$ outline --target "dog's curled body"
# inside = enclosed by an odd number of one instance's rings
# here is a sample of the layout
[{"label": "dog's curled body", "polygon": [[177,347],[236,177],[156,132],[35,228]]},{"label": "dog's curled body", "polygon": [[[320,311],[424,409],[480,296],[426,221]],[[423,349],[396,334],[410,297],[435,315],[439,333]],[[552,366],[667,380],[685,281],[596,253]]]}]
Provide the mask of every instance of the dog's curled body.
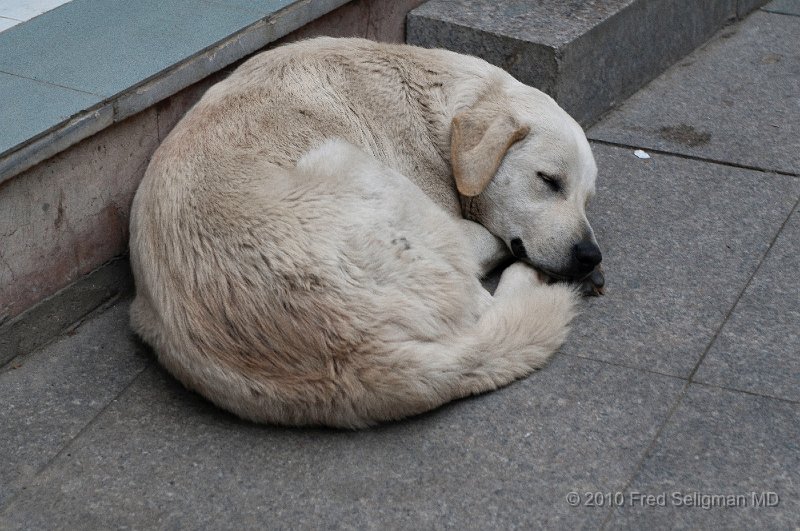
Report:
[{"label": "dog's curled body", "polygon": [[[457,74],[449,73],[448,53],[377,44],[359,40],[316,39],[255,56],[223,82],[210,89],[156,151],[132,206],[130,250],[137,293],[131,308],[131,327],[154,348],[160,362],[177,378],[218,405],[250,420],[280,424],[360,427],[423,412],[453,399],[498,388],[540,367],[564,339],[573,312],[574,290],[562,285],[542,286],[531,268],[518,262],[506,270],[493,297],[479,284],[479,266],[457,217],[458,197],[450,172],[449,129],[454,109],[472,102],[459,100],[481,92],[479,85],[500,74],[474,58]],[[384,76],[387,93],[367,89],[369,76]],[[474,90],[452,91],[447,83],[476,84]]]}]

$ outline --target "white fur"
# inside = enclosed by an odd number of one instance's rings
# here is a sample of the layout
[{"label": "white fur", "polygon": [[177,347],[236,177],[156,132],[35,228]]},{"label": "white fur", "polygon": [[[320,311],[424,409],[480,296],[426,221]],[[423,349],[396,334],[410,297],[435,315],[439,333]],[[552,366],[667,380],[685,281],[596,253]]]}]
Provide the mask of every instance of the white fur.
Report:
[{"label": "white fur", "polygon": [[[453,53],[351,39],[315,39],[259,54],[210,91],[180,123],[155,154],[134,200],[131,221],[131,259],[138,292],[131,309],[131,325],[154,349],[161,363],[187,386],[242,417],[261,422],[359,427],[423,412],[459,397],[495,389],[539,368],[564,340],[573,311],[575,291],[562,285],[543,286],[532,267],[517,262],[505,271],[493,297],[480,286],[479,275],[505,253],[504,223],[530,240],[531,250],[550,236],[526,229],[525,221],[507,214],[551,201],[531,180],[528,165],[557,164],[571,190],[558,207],[572,221],[559,223],[585,231],[583,206],[594,185],[594,163],[580,128],[547,97],[482,61]],[[489,91],[532,132],[510,148],[485,192],[474,197],[472,221],[463,221],[450,163],[451,123],[457,114],[469,111]],[[511,193],[499,191],[498,177],[517,183]]]}]

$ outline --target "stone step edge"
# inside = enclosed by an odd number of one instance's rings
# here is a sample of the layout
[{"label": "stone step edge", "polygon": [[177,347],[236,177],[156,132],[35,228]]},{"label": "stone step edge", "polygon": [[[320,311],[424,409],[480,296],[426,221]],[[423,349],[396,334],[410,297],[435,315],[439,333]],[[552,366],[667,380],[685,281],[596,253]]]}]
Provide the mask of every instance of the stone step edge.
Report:
[{"label": "stone step edge", "polygon": [[4,322],[0,315],[0,373],[13,368],[15,358],[34,352],[64,334],[68,334],[81,322],[98,311],[102,311],[109,304],[117,300],[132,296],[134,284],[129,262],[126,255],[111,260],[15,317]]},{"label": "stone step edge", "polygon": [[[296,0],[211,46],[200,50],[156,74],[129,87],[125,90],[65,120],[54,127],[34,135],[0,155],[0,184],[26,170],[106,128],[146,109],[260,49],[350,1],[346,0]],[[46,17],[53,12],[48,12],[38,18]]]},{"label": "stone step edge", "polygon": [[[636,20],[636,14],[644,9],[656,9],[677,10],[677,6],[649,5],[649,0],[637,0],[621,6],[564,42],[558,44],[517,37],[510,31],[491,31],[481,26],[480,22],[472,23],[447,15],[450,4],[442,1],[438,12],[437,0],[432,0],[408,14],[407,39],[409,43],[429,47],[448,47],[447,40],[455,44],[451,48],[455,51],[480,55],[485,47],[490,61],[504,61],[507,57],[497,48],[512,48],[516,57],[526,52],[542,59],[540,67],[531,71],[523,70],[517,76],[522,81],[542,89],[553,97],[584,126],[588,127],[687,54],[700,47],[718,31],[764,5],[769,0],[732,0],[722,13],[708,19],[713,26],[697,38],[693,38],[689,24],[675,25],[682,29],[687,40],[681,46],[659,47],[660,54],[631,68],[617,68],[623,79],[628,78],[624,88],[607,92],[582,92],[575,88],[585,76],[579,68],[582,54],[592,56],[586,43],[609,31],[619,31]],[[526,73],[537,79],[525,79]],[[692,15],[688,11],[683,17]]]}]

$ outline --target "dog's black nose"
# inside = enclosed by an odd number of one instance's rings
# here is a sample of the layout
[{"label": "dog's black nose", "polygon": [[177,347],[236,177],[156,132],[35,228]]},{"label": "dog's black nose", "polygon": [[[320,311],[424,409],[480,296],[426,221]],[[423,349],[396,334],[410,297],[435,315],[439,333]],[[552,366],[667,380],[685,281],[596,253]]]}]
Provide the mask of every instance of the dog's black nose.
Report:
[{"label": "dog's black nose", "polygon": [[573,246],[573,256],[576,261],[584,267],[589,270],[593,269],[598,264],[602,261],[602,255],[598,246],[589,240],[585,240],[578,243]]}]

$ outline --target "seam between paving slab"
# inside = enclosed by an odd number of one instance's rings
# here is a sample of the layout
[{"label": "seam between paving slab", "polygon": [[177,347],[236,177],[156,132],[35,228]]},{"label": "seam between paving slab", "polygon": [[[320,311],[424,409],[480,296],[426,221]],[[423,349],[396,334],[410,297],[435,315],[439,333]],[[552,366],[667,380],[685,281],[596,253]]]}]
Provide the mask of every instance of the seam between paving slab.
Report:
[{"label": "seam between paving slab", "polygon": [[568,356],[588,361],[603,363],[610,366],[636,371],[656,376],[682,380],[692,384],[716,388],[734,392],[747,394],[753,396],[777,400],[794,404],[800,404],[800,401],[771,395],[749,390],[731,387],[721,384],[712,383],[689,380],[689,377],[665,373],[656,371],[642,367],[624,364],[572,353],[559,352],[560,355]]},{"label": "seam between paving slab", "polygon": [[717,339],[722,329],[732,315],[748,288],[766,260],[774,245],[791,217],[800,204],[800,198],[798,198],[790,210],[788,214],[770,242],[768,247],[760,259],[755,269],[743,287],[729,310],[726,314],[721,325],[716,331],[708,345],[695,365],[688,378],[689,382],[693,382],[696,373],[706,356]]},{"label": "seam between paving slab", "polygon": [[755,397],[770,399],[794,405],[800,405],[800,400],[795,400],[787,398],[770,395],[765,394],[744,389],[740,389],[726,386],[725,385],[694,381],[689,382],[696,386],[700,386],[723,390],[730,392],[743,394]]},{"label": "seam between paving slab", "polygon": [[34,474],[22,482],[20,487],[16,493],[12,495],[3,507],[0,507],[0,515],[6,514],[16,501],[20,498],[27,488],[33,484],[40,475],[44,472],[61,456],[69,449],[78,438],[94,425],[100,416],[113,405],[142,375],[147,370],[152,366],[153,361],[147,361],[144,367],[132,377],[130,381],[93,416],[71,437],[65,441],[59,450],[41,466],[37,470]]},{"label": "seam between paving slab", "polygon": [[58,84],[53,82],[39,79],[0,69],[0,73],[29,81],[36,83],[50,86],[82,94],[104,98],[104,95]]},{"label": "seam between paving slab", "polygon": [[781,170],[765,168],[716,159],[658,149],[605,140],[588,137],[590,143],[595,143],[607,146],[634,150],[639,149],[645,150],[649,153],[653,153],[661,155],[672,156],[689,160],[725,166],[764,173],[792,177],[800,177],[800,173],[793,172],[789,172]]},{"label": "seam between paving slab", "polygon": [[604,359],[594,358],[590,356],[571,353],[562,353],[562,354],[585,360],[586,360],[604,363],[611,366],[639,371],[654,375],[665,377],[681,379],[682,380],[688,380],[688,377],[656,371],[654,370],[638,366],[615,362]]},{"label": "seam between paving slab", "polygon": [[[652,451],[658,443],[661,435],[669,423],[688,392],[689,387],[693,385],[714,388],[761,398],[765,398],[795,405],[800,403],[790,400],[722,386],[718,385],[690,381],[686,380],[684,386],[679,392],[675,402],[669,411],[663,422],[659,427],[650,443],[647,447],[629,479],[625,483],[622,488],[616,490],[615,492],[627,492],[635,479],[637,478],[641,471],[645,462],[649,457]],[[601,524],[600,530],[606,530],[615,513],[615,507],[608,507],[606,516]]]},{"label": "seam between paving slab", "polygon": [[720,385],[707,384],[700,382],[695,382],[694,377],[708,353],[716,342],[722,330],[727,323],[751,284],[769,255],[779,237],[782,233],[793,214],[800,208],[800,198],[798,198],[790,209],[788,214],[770,242],[768,248],[763,254],[754,271],[747,281],[718,329],[713,336],[708,346],[704,351],[691,372],[688,379],[689,383],[701,383],[705,385],[727,389],[757,396],[761,396],[793,403],[800,403],[790,399],[781,398],[754,392],[731,388]]},{"label": "seam between paving slab", "polygon": [[[629,478],[620,489],[616,489],[615,492],[626,492],[629,488],[640,472],[646,460],[656,445],[660,436],[683,400],[691,383],[690,381],[685,381],[684,385],[678,394],[673,404],[670,408],[667,414],[648,445],[642,454]],[[606,516],[601,523],[600,529],[605,530],[614,514],[614,507],[608,507]]]}]

